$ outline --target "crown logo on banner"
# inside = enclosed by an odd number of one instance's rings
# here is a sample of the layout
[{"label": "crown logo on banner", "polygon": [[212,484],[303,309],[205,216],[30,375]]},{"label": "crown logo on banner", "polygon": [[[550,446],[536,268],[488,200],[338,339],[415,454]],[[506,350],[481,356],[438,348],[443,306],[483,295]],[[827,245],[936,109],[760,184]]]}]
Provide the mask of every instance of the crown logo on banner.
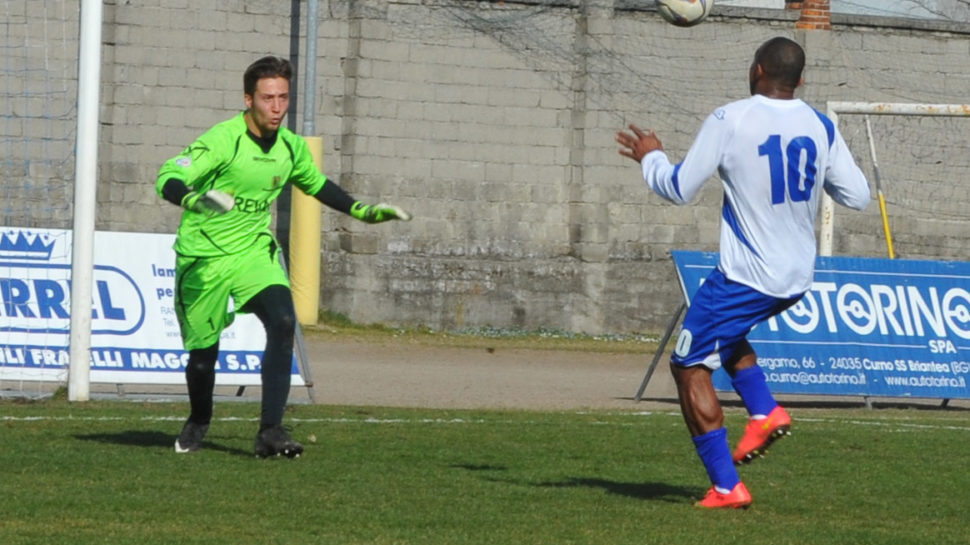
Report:
[{"label": "crown logo on banner", "polygon": [[0,236],[0,258],[7,258],[35,260],[49,260],[51,256],[56,240],[52,239],[47,243],[45,243],[42,235],[36,235],[31,238],[22,231],[16,232],[16,237],[13,237],[13,233],[5,233]]}]

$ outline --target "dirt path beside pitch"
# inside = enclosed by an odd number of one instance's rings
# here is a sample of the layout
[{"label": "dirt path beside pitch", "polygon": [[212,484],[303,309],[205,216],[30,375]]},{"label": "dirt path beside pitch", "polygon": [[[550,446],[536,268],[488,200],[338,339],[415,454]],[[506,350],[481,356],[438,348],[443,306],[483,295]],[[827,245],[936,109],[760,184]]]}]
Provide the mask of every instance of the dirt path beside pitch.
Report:
[{"label": "dirt path beside pitch", "polygon": [[[603,409],[647,410],[659,404],[676,411],[676,393],[665,362],[657,366],[640,403],[633,400],[653,356],[637,353],[604,353],[563,350],[535,350],[516,348],[466,348],[428,345],[411,341],[373,341],[323,337],[311,334],[305,339],[316,404],[473,409],[482,408],[562,410]],[[303,388],[293,388],[293,400],[308,397]]]},{"label": "dirt path beside pitch", "polygon": [[[665,355],[661,358],[639,403],[633,400],[652,360],[653,354],[625,352],[613,353],[577,350],[502,348],[502,341],[489,348],[466,348],[384,337],[374,340],[310,333],[305,339],[316,404],[454,409],[611,410],[660,410],[679,411],[676,392]],[[865,406],[866,398],[855,396],[778,395],[779,401],[790,407],[813,408],[839,407],[848,408]],[[908,408],[939,409],[943,400],[906,398],[870,398],[869,402],[876,408]],[[720,397],[727,407],[743,410],[735,393],[722,393]],[[307,402],[309,398],[306,388],[294,387],[291,397],[293,402]],[[946,405],[949,409],[970,410],[970,400],[950,400]]]},{"label": "dirt path beside pitch", "polygon": [[[634,399],[654,355],[641,351],[613,352],[549,348],[536,349],[522,348],[524,342],[510,343],[499,340],[487,347],[465,347],[387,335],[363,336],[310,332],[305,335],[305,345],[313,387],[313,403],[349,406],[377,406],[440,409],[604,410],[680,412],[676,392],[665,355],[660,360],[639,402]],[[163,400],[187,400],[184,385],[119,385],[101,383],[92,385],[93,397]],[[803,408],[860,408],[867,404],[862,396],[781,395],[776,396],[784,406]],[[875,408],[940,409],[944,400],[923,398],[870,398],[869,403]],[[217,386],[216,394],[220,401],[232,400],[259,401],[260,387]],[[22,387],[20,394],[39,395],[52,392],[59,384],[41,383]],[[294,385],[289,400],[294,404],[310,402],[309,389]],[[734,392],[718,394],[727,409],[744,411]],[[949,400],[945,406],[953,410],[970,410],[970,399]]]}]

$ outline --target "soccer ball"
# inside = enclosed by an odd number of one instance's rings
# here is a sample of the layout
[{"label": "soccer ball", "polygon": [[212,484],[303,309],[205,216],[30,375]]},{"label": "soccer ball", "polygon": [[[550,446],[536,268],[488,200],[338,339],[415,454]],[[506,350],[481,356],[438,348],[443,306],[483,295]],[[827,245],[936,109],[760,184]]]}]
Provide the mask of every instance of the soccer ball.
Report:
[{"label": "soccer ball", "polygon": [[704,20],[710,13],[713,7],[714,0],[657,0],[657,10],[664,19],[677,26],[688,27],[698,24]]}]

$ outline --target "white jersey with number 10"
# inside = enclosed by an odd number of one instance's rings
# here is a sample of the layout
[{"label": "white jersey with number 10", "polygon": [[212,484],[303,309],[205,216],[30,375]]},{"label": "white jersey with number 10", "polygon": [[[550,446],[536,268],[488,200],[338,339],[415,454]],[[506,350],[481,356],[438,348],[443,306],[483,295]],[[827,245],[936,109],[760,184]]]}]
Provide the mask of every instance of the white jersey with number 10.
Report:
[{"label": "white jersey with number 10", "polygon": [[683,161],[672,165],[662,150],[649,153],[641,161],[644,179],[653,191],[675,204],[685,204],[692,200],[706,180],[717,171],[724,187],[720,241],[720,269],[731,280],[745,284],[765,294],[785,298],[800,294],[811,288],[816,254],[815,222],[822,188],[839,204],[861,210],[870,202],[869,184],[832,121],[799,99],[784,100],[755,95],[718,108],[705,121]]}]

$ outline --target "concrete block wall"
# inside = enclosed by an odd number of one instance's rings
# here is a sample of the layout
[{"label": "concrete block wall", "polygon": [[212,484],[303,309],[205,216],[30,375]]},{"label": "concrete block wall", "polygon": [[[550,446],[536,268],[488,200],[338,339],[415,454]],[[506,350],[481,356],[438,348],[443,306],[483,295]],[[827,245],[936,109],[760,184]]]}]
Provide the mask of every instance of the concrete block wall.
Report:
[{"label": "concrete block wall", "polygon": [[34,227],[64,227],[72,222],[70,202],[73,198],[74,138],[76,127],[77,64],[76,13],[73,22],[70,8],[57,2],[42,6],[20,2],[9,2],[4,5],[2,14],[4,31],[0,43],[4,58],[0,66],[0,159],[0,216],[4,224]]},{"label": "concrete block wall", "polygon": [[[608,0],[461,2],[449,0],[321,0],[317,35],[315,132],[325,141],[324,171],[362,201],[391,201],[414,212],[414,221],[370,226],[324,210],[321,305],[357,321],[447,328],[480,327],[548,328],[591,333],[660,332],[682,298],[668,254],[673,249],[716,250],[722,191],[713,179],[692,206],[674,207],[649,194],[634,163],[618,155],[613,133],[632,122],[656,130],[673,160],[682,158],[702,120],[718,105],[747,95],[747,70],[756,47],[771,36],[786,35],[805,45],[809,61],[802,97],[820,109],[830,100],[965,102],[970,39],[965,28],[888,25],[883,21],[834,17],[832,31],[795,31],[793,12],[718,7],[707,22],[687,30],[664,23],[647,2]],[[299,67],[289,125],[299,131],[303,124],[305,1],[192,3],[182,0],[106,1],[105,6],[99,229],[172,233],[178,223],[178,210],[155,197],[153,183],[158,166],[210,126],[242,109],[242,72],[251,61],[270,52],[296,59]],[[905,199],[923,199],[911,214],[901,202],[896,212],[912,257],[965,260],[967,190],[962,168],[953,168],[936,184],[948,189],[946,215],[929,230],[920,228],[931,199],[912,190]],[[877,205],[860,214],[838,213],[835,252],[874,256],[885,254]],[[884,155],[918,161],[934,145],[927,136],[901,139],[887,126]],[[965,152],[970,122],[949,127],[948,145]],[[859,158],[866,156],[865,140],[850,143]]]}]

